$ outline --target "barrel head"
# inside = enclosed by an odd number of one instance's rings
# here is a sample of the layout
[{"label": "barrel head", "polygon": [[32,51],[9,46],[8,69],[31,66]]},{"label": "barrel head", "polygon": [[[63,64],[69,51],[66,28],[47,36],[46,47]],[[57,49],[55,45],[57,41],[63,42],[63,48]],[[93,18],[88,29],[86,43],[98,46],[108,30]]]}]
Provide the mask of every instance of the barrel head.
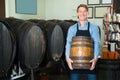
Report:
[{"label": "barrel head", "polygon": [[58,25],[56,25],[52,32],[51,36],[50,45],[51,55],[54,61],[56,61],[60,60],[61,57],[64,49],[64,37],[63,32],[60,26]]},{"label": "barrel head", "polygon": [[11,27],[9,26],[2,21],[2,23],[0,20],[0,76],[3,75],[7,74],[9,69],[10,69],[11,65],[12,64],[14,59],[14,55],[15,53],[13,52],[14,46],[13,48],[14,45],[13,40],[15,39],[12,37],[12,33],[11,30],[7,27]]}]

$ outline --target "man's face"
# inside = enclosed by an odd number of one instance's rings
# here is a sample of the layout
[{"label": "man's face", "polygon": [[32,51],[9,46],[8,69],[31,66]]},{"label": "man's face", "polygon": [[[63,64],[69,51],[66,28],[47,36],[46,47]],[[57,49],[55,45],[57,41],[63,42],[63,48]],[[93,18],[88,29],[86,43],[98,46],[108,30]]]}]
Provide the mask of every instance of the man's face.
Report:
[{"label": "man's face", "polygon": [[81,7],[78,9],[77,15],[78,15],[80,21],[86,21],[87,20],[88,12],[86,9],[87,8]]}]

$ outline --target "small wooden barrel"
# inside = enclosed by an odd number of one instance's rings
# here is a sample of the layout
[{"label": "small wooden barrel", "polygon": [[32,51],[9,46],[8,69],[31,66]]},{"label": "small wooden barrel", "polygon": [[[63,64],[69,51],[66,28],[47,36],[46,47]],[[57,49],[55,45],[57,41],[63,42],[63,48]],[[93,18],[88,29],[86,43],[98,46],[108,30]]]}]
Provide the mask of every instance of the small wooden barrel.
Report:
[{"label": "small wooden barrel", "polygon": [[90,69],[91,65],[91,63],[89,62],[93,57],[93,43],[91,38],[90,37],[80,36],[75,36],[77,37],[73,37],[72,40],[70,52],[70,57],[73,61],[72,67],[75,69]]}]

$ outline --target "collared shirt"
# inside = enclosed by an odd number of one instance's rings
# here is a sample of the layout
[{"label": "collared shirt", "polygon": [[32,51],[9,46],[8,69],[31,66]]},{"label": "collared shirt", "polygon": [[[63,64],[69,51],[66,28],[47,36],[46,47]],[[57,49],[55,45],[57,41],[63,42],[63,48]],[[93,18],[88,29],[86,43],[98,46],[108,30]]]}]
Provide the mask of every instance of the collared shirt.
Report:
[{"label": "collared shirt", "polygon": [[[72,39],[72,37],[76,36],[77,29],[77,25],[78,23],[79,29],[80,30],[87,30],[88,28],[88,22],[85,22],[84,27],[81,27],[79,22],[75,24],[71,26],[70,27],[68,30],[67,38],[66,47],[65,54],[66,58],[69,58],[70,56],[70,50]],[[97,26],[91,23],[90,24],[90,29],[89,29],[92,40],[93,38],[94,46],[94,58],[98,58],[98,57],[100,54],[100,37],[99,30]]]}]

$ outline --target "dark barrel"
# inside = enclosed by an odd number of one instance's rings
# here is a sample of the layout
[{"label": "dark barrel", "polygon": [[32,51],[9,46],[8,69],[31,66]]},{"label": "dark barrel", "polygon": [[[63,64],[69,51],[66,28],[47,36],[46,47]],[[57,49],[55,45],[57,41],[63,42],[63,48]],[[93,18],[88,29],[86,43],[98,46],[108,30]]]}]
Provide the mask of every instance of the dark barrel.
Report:
[{"label": "dark barrel", "polygon": [[17,37],[17,41],[18,45],[17,50],[18,56],[18,60],[21,64],[21,66],[24,72],[26,72],[26,68],[32,69],[36,69],[40,64],[42,61],[44,54],[46,45],[43,33],[40,27],[39,27],[35,24],[31,23],[31,22],[18,19],[11,20],[13,21],[11,23],[9,18],[4,21],[10,22],[9,23],[12,27],[14,30]]},{"label": "dark barrel", "polygon": [[[45,49],[45,45],[46,47],[45,43],[44,36],[41,29],[39,28],[41,27],[39,27],[28,22],[22,25],[23,26],[22,30],[23,28],[24,32],[21,32],[19,39],[19,48],[23,48],[21,54],[20,52],[21,56],[21,59],[20,59],[23,64],[25,64],[27,67],[32,68],[37,68],[41,62],[43,58],[43,56]],[[23,44],[25,45],[22,45]]]},{"label": "dark barrel", "polygon": [[55,62],[60,60],[64,50],[64,36],[62,28],[59,26],[61,25],[59,25],[55,22],[53,21],[55,20],[46,20],[48,21],[44,20],[34,20],[36,21],[32,20],[28,20],[35,23],[40,26],[43,31],[43,32],[45,36],[46,42],[46,56],[44,57],[45,59],[43,63],[46,61],[55,61]]},{"label": "dark barrel", "polygon": [[103,59],[99,59],[97,65],[97,71],[98,69],[97,74],[97,80],[120,80],[120,60],[109,60]]},{"label": "dark barrel", "polygon": [[15,35],[13,31],[9,25],[4,21],[0,20],[0,77],[6,76],[6,74],[11,75],[7,73],[9,73],[9,71],[12,71],[10,69],[14,60],[16,52],[16,40]]},{"label": "dark barrel", "polygon": [[59,61],[60,60],[63,53],[64,47],[64,37],[63,32],[60,26],[55,23],[51,22],[52,21],[47,21],[46,24],[47,40],[47,54],[49,58],[50,59],[54,61]]},{"label": "dark barrel", "polygon": [[77,37],[73,37],[72,40],[70,51],[70,57],[73,61],[73,64],[72,65],[74,69],[90,69],[91,65],[91,63],[89,62],[93,57],[94,54],[92,53],[94,52],[93,49],[93,42],[91,38],[90,37],[80,36],[75,36]]}]

